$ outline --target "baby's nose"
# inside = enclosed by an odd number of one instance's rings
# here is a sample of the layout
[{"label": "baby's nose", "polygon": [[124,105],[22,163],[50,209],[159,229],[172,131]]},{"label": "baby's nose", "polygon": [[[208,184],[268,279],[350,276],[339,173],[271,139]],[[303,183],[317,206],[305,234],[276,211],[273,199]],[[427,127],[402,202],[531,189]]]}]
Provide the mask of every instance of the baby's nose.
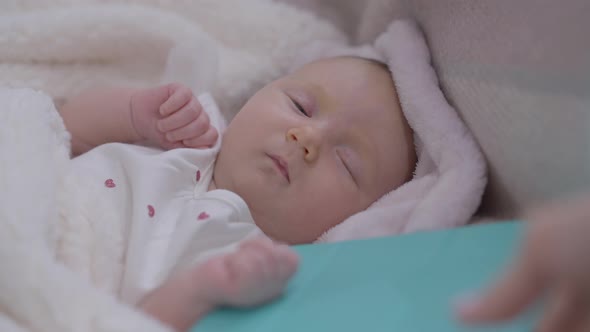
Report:
[{"label": "baby's nose", "polygon": [[290,141],[297,142],[303,150],[304,154],[304,160],[308,162],[312,162],[316,160],[319,154],[322,138],[322,136],[318,129],[312,126],[303,126],[288,130],[287,135],[287,140]]}]

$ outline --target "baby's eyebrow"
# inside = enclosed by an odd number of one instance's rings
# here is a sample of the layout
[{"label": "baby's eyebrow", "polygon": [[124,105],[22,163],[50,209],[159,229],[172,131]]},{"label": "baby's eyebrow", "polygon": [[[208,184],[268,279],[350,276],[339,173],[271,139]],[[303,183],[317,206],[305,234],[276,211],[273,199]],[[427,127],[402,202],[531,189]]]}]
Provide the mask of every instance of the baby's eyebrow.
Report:
[{"label": "baby's eyebrow", "polygon": [[332,113],[333,111],[331,107],[321,107],[331,103],[332,98],[325,90],[322,85],[314,83],[308,82],[300,82],[299,89],[304,96],[309,105],[309,107],[313,107],[316,111],[326,114],[327,113]]}]

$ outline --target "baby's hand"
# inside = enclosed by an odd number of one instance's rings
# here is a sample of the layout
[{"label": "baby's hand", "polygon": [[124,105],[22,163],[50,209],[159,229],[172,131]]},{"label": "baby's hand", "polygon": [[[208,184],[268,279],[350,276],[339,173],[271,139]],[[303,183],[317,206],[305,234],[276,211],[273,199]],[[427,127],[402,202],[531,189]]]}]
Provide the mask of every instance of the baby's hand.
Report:
[{"label": "baby's hand", "polygon": [[218,137],[218,132],[210,123],[207,113],[203,111],[202,106],[189,88],[181,84],[174,83],[138,91],[131,97],[131,117],[133,125],[138,135],[152,144],[168,149],[184,147],[193,148],[208,148],[214,145]]},{"label": "baby's hand", "polygon": [[286,245],[277,243],[265,237],[260,237],[242,243],[237,251],[227,255],[211,259],[201,267],[203,278],[207,286],[207,298],[213,303],[226,306],[247,307],[259,305],[270,301],[281,295],[288,281],[296,272],[298,265],[298,255]]},{"label": "baby's hand", "polygon": [[142,310],[155,318],[179,331],[187,331],[206,314],[219,306],[225,305],[241,307],[247,307],[259,305],[275,299],[282,293],[288,281],[297,270],[298,260],[296,253],[284,245],[279,244],[265,238],[258,238],[243,242],[237,251],[220,256],[214,257],[204,263],[176,274],[167,279],[161,286],[152,291],[143,299],[139,305]]}]

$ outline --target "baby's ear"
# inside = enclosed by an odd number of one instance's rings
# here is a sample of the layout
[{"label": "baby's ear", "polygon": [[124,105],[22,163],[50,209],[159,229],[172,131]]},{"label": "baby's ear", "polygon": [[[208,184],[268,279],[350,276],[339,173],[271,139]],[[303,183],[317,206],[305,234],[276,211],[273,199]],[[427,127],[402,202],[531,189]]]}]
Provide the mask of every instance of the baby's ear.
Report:
[{"label": "baby's ear", "polygon": [[370,45],[351,46],[341,42],[333,41],[316,41],[309,44],[298,51],[288,71],[292,72],[306,64],[320,59],[341,56],[355,56],[372,59],[380,61],[383,61],[382,57],[376,52],[374,48]]}]

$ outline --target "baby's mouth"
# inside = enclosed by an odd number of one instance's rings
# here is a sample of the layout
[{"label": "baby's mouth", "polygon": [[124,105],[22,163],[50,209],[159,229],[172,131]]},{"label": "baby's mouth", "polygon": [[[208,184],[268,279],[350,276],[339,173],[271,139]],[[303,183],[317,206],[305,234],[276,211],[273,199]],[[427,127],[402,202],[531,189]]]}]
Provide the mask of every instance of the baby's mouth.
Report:
[{"label": "baby's mouth", "polygon": [[288,183],[290,183],[290,179],[288,167],[288,163],[282,158],[280,156],[272,155],[268,154],[268,155],[272,160],[275,165],[281,174],[284,176]]}]

